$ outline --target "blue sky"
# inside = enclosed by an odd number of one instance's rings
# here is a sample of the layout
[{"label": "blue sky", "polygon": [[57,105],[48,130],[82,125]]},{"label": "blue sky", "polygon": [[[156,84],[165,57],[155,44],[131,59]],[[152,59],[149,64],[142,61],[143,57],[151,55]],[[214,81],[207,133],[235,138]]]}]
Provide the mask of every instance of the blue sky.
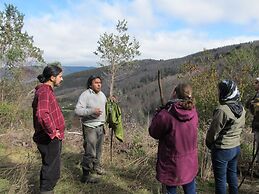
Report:
[{"label": "blue sky", "polygon": [[24,21],[25,23],[24,30],[28,32],[33,38],[36,46],[44,51],[44,57],[47,62],[59,61],[64,65],[97,66],[99,58],[93,54],[97,47],[97,42],[101,34],[115,32],[115,26],[118,20],[126,19],[128,22],[128,33],[140,42],[140,50],[142,54],[138,59],[169,59],[181,57],[201,51],[205,49],[210,49],[228,45],[241,43],[250,41],[259,40],[259,2],[256,0],[188,0],[0,0],[0,10],[4,11],[4,4],[12,4],[16,6],[20,12],[25,15]]}]

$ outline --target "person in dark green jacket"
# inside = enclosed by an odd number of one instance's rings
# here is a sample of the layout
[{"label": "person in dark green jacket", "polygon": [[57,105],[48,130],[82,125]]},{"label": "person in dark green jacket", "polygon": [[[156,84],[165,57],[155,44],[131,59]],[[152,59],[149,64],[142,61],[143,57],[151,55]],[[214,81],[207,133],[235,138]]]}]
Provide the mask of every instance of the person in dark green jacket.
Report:
[{"label": "person in dark green jacket", "polygon": [[237,164],[237,159],[240,152],[240,135],[245,124],[245,111],[240,101],[240,95],[236,85],[234,81],[228,80],[224,80],[218,83],[219,101],[220,105],[216,108],[213,114],[213,118],[206,137],[206,144],[209,149],[211,149],[211,153],[212,163],[215,181],[215,194],[226,194],[226,182],[228,183],[229,189],[229,194],[238,194]]}]

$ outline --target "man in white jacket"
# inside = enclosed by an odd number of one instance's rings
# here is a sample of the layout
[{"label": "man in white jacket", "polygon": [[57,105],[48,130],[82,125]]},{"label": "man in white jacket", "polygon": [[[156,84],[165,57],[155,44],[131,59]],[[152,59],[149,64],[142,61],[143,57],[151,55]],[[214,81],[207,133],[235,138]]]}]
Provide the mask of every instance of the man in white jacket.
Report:
[{"label": "man in white jacket", "polygon": [[87,90],[83,92],[80,96],[76,105],[75,112],[81,119],[83,134],[84,141],[83,145],[84,149],[84,153],[82,161],[82,165],[83,175],[81,179],[81,183],[96,183],[97,179],[90,175],[94,172],[101,175],[105,172],[101,169],[100,158],[101,160],[102,147],[104,136],[105,111],[106,97],[101,90],[102,85],[102,81],[100,77],[91,75],[89,78],[87,84]]}]

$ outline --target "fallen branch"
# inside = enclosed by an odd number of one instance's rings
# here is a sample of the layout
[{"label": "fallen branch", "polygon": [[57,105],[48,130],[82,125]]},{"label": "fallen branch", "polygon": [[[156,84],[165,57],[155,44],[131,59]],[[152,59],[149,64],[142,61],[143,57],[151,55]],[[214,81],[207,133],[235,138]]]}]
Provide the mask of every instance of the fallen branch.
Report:
[{"label": "fallen branch", "polygon": [[82,135],[82,133],[78,132],[67,132],[67,134]]},{"label": "fallen branch", "polygon": [[7,133],[3,134],[0,134],[0,137],[7,135]]}]

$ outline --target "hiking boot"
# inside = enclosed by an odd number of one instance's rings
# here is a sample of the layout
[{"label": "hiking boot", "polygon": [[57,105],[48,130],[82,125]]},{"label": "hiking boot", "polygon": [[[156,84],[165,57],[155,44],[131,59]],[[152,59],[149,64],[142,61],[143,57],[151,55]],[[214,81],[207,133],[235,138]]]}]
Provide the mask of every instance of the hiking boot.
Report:
[{"label": "hiking boot", "polygon": [[95,177],[93,177],[93,176],[89,174],[86,176],[83,175],[80,181],[82,182],[80,183],[94,184],[99,182],[99,179]]},{"label": "hiking boot", "polygon": [[99,175],[105,175],[106,173],[102,168],[98,167],[93,169],[93,173],[95,173]]}]

